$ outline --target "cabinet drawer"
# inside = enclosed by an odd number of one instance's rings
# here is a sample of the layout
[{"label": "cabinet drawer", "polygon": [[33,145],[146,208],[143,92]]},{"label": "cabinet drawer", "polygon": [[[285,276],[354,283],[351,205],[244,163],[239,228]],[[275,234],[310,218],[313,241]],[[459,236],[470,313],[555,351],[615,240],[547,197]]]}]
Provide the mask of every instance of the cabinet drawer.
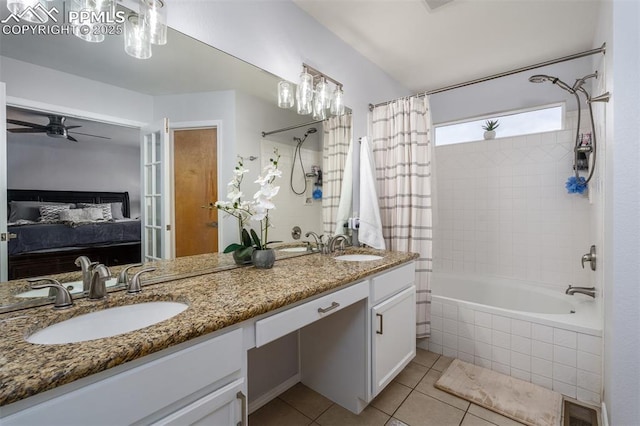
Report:
[{"label": "cabinet drawer", "polygon": [[415,262],[409,262],[411,263],[400,266],[396,268],[380,274],[372,279],[372,284],[371,288],[372,296],[372,303],[374,304],[407,287],[415,281]]},{"label": "cabinet drawer", "polygon": [[369,293],[368,281],[364,281],[344,289],[308,302],[256,322],[256,347],[259,347],[287,334],[344,308],[360,300],[367,298]]},{"label": "cabinet drawer", "polygon": [[100,425],[131,424],[188,397],[198,391],[234,373],[232,380],[241,375],[242,365],[242,330],[239,329],[214,338],[114,375],[54,398],[1,419],[2,426],[26,424]]}]

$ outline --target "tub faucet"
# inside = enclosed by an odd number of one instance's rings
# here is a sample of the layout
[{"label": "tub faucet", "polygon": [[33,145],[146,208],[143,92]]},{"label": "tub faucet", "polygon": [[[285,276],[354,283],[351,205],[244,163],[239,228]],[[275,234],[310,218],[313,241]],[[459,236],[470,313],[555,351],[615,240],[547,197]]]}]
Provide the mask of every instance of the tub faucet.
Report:
[{"label": "tub faucet", "polygon": [[596,292],[596,288],[594,287],[573,287],[569,285],[565,292],[568,295],[574,295],[575,293],[579,293],[584,294],[593,298],[595,298]]},{"label": "tub faucet", "polygon": [[92,270],[91,274],[91,278],[88,295],[88,300],[100,300],[105,298],[107,294],[106,287],[106,281],[111,278],[111,274],[109,269],[102,264],[97,264]]},{"label": "tub faucet", "polygon": [[89,258],[83,255],[75,259],[75,265],[81,268],[82,273],[83,291],[85,293],[89,291],[91,280],[92,275],[91,274],[94,267],[98,265],[98,262],[91,262]]}]

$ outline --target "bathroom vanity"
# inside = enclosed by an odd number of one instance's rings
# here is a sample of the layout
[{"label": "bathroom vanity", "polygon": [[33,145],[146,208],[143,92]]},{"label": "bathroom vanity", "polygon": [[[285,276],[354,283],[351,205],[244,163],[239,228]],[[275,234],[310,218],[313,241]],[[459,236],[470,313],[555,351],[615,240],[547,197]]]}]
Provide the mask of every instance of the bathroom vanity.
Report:
[{"label": "bathroom vanity", "polygon": [[[299,381],[357,414],[415,357],[415,253],[368,251],[383,256],[379,261],[340,261],[329,255],[312,254],[278,261],[272,270],[240,268],[145,287],[141,295],[132,297],[116,292],[103,302],[78,301],[69,311],[54,311],[48,306],[0,315],[3,338],[0,355],[6,361],[1,370],[0,421],[3,425],[34,424],[230,424],[246,424],[248,407],[247,394],[247,352],[253,348],[261,348],[292,332],[299,335]],[[116,306],[157,300],[179,301],[190,307],[175,317],[143,329],[103,339],[59,345],[33,345],[23,339],[36,330],[83,313]]]}]

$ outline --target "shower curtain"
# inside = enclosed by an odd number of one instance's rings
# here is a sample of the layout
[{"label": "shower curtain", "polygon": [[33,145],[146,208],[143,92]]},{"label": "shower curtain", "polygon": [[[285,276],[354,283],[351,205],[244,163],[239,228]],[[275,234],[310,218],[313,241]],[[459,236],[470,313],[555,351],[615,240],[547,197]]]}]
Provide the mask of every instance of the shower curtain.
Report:
[{"label": "shower curtain", "polygon": [[410,97],[375,107],[371,115],[371,136],[376,166],[376,176],[384,238],[389,250],[406,251],[420,253],[416,265],[417,313],[417,338],[430,337],[430,311],[431,301],[430,278],[432,270],[432,160],[431,121],[427,97]]},{"label": "shower curtain", "polygon": [[352,136],[352,117],[349,113],[345,115],[332,117],[325,121],[323,125],[324,130],[323,141],[323,194],[322,201],[323,223],[323,233],[326,235],[331,235],[335,232],[337,215],[341,192],[347,155]]}]

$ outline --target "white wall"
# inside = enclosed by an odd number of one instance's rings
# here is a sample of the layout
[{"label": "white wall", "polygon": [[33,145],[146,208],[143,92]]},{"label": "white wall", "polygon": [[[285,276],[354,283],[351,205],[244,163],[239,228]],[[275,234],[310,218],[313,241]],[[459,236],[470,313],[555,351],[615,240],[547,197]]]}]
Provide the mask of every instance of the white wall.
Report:
[{"label": "white wall", "polygon": [[131,218],[140,216],[140,148],[102,141],[90,141],[88,137],[79,144],[45,136],[27,137],[8,134],[7,143],[7,165],[8,189],[66,190],[85,191],[100,191],[129,192],[131,204]]},{"label": "white wall", "polygon": [[434,270],[442,272],[460,272],[485,274],[532,281],[564,291],[568,284],[585,286],[594,281],[592,271],[580,267],[580,259],[593,242],[593,231],[591,227],[591,206],[586,195],[568,194],[564,186],[568,177],[573,175],[572,165],[575,129],[436,147],[437,198],[436,203],[438,222],[435,232],[434,251]]},{"label": "white wall", "polygon": [[172,6],[168,19],[171,27],[290,81],[297,81],[304,62],[343,83],[345,91],[345,103],[354,110],[354,139],[367,133],[367,105],[411,94],[407,90],[352,48],[290,1],[266,1],[252,0],[215,2],[200,0],[184,0]]},{"label": "white wall", "polygon": [[93,118],[98,115],[106,122],[130,122],[147,123],[151,121],[153,108],[153,98],[139,93],[58,71],[5,57],[0,57],[0,80],[6,82],[8,103],[12,105],[14,98],[57,107],[54,111],[67,115],[80,115],[87,118]]},{"label": "white wall", "polygon": [[640,417],[640,406],[638,402],[640,394],[640,288],[639,280],[640,274],[640,216],[640,192],[637,187],[640,183],[638,137],[640,130],[640,82],[638,78],[640,74],[640,5],[634,1],[617,0],[603,3],[599,31],[608,38],[607,71],[612,83],[606,88],[613,93],[612,102],[608,105],[606,114],[607,132],[605,198],[605,236],[604,271],[605,293],[604,398],[607,406],[610,425],[636,425]]}]

